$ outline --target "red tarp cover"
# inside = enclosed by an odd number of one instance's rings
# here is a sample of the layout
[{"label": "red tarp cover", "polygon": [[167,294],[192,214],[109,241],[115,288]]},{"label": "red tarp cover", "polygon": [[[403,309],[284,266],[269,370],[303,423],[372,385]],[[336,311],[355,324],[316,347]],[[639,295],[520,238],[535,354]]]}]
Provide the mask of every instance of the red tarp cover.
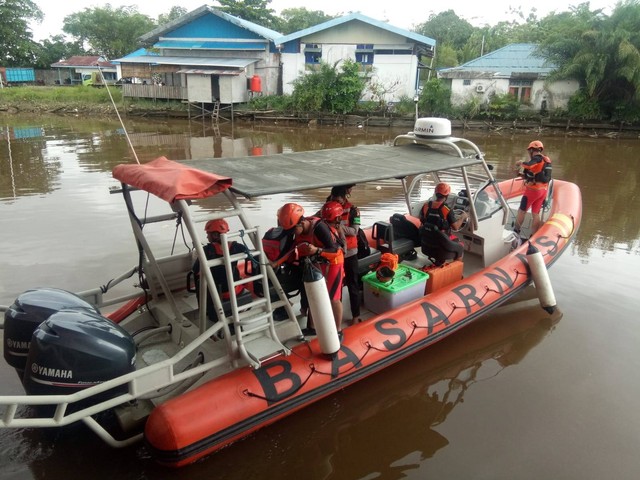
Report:
[{"label": "red tarp cover", "polygon": [[160,157],[146,164],[125,164],[117,165],[113,170],[113,177],[124,183],[151,193],[168,202],[183,199],[198,199],[210,197],[227,189],[232,185],[232,179],[185,166],[164,157]]}]

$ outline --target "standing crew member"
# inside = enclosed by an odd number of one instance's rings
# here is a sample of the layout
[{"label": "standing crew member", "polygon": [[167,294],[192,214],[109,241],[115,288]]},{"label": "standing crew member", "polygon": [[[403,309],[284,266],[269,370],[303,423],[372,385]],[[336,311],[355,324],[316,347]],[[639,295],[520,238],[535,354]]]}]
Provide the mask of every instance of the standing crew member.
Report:
[{"label": "standing crew member", "polygon": [[341,204],[343,209],[341,217],[341,228],[345,238],[346,244],[344,263],[344,283],[348,289],[350,307],[353,323],[358,323],[361,321],[360,316],[360,281],[358,269],[358,239],[357,235],[360,228],[360,213],[357,207],[349,202],[348,198],[353,185],[333,186],[327,201],[335,201]]},{"label": "standing crew member", "polygon": [[[294,242],[297,246],[298,256],[311,256],[313,262],[322,272],[326,283],[339,337],[342,338],[341,324],[342,320],[342,304],[341,300],[344,257],[343,249],[344,241],[338,230],[342,212],[342,206],[336,202],[329,202],[323,206],[321,212],[322,218],[314,217],[305,218],[303,208],[297,204],[289,203],[284,205],[278,212],[278,220],[280,225],[287,230],[293,228],[295,233]],[[307,328],[302,331],[308,335],[315,335],[312,318],[309,314]]]},{"label": "standing crew member", "polygon": [[541,221],[540,213],[544,201],[547,195],[548,184],[551,179],[551,159],[542,154],[544,147],[541,141],[535,140],[530,143],[527,150],[530,158],[528,161],[518,161],[515,165],[521,169],[520,175],[524,177],[525,191],[522,197],[515,223],[514,230],[519,235],[527,210],[531,209],[532,217],[531,235],[539,228]]}]

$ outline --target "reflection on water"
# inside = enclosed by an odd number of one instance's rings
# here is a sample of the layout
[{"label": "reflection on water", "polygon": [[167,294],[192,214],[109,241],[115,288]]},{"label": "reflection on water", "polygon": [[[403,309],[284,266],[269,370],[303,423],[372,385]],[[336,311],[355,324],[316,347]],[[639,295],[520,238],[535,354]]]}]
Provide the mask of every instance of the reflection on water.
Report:
[{"label": "reflection on water", "polygon": [[[636,211],[640,161],[634,153],[638,141],[547,136],[540,135],[553,162],[555,177],[578,183],[583,193],[583,218],[573,251],[566,254],[550,272],[564,320],[556,325],[535,303],[490,316],[417,355],[252,435],[247,439],[179,472],[168,471],[152,463],[142,446],[114,452],[82,427],[67,431],[0,430],[0,478],[67,478],[70,470],[91,472],[92,478],[310,478],[472,478],[478,475],[494,478],[638,478],[640,473],[635,451],[640,430],[635,399],[640,395],[640,384],[632,381],[640,367],[637,286],[640,281],[640,218]],[[0,115],[0,305],[6,305],[27,288],[48,285],[77,291],[103,284],[136,263],[135,247],[121,197],[109,194],[109,187],[118,186],[109,172],[119,163],[135,161],[122,127],[115,120],[60,117],[28,117]],[[162,155],[175,159],[266,154],[391,141],[400,131],[389,129],[300,128],[274,125],[214,124],[173,120],[155,121],[125,118],[126,129],[139,159],[144,162]],[[526,157],[526,145],[539,134],[501,135],[472,132],[468,135],[485,153],[498,179],[511,178],[514,161]],[[361,209],[366,224],[403,210],[402,192],[391,182],[355,186],[352,199]],[[244,200],[250,219],[265,228],[273,225],[277,208],[286,201],[298,201],[309,211],[317,210],[328,191],[266,197],[257,202]],[[13,371],[0,367],[1,393],[21,393],[20,385]],[[215,208],[217,199],[207,199],[198,205],[202,212]],[[548,450],[543,463],[522,453]],[[538,403],[548,402],[542,415]]]}]

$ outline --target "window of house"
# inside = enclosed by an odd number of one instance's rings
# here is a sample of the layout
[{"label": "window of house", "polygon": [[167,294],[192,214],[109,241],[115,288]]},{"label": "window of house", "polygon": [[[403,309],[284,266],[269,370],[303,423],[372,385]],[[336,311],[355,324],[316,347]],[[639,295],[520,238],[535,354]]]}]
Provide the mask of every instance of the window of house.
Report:
[{"label": "window of house", "polygon": [[317,64],[321,62],[322,55],[322,51],[320,45],[316,44],[306,44],[304,49],[305,61],[306,64]]},{"label": "window of house", "polygon": [[463,79],[463,86],[470,86],[471,84],[471,80],[469,79]]},{"label": "window of house", "polygon": [[355,59],[357,63],[364,65],[373,65],[374,53],[373,44],[358,44],[356,47]]},{"label": "window of house", "polygon": [[533,82],[532,80],[525,80],[511,79],[509,85],[509,94],[513,95],[519,102],[524,103],[529,103],[530,101]]}]

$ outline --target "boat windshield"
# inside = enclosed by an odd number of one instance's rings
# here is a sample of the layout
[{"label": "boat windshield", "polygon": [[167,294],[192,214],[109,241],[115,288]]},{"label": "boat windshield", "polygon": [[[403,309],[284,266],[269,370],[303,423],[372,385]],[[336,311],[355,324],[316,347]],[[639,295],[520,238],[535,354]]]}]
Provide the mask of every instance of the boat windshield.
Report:
[{"label": "boat windshield", "polygon": [[477,192],[474,199],[474,205],[479,221],[490,217],[497,212],[502,210],[502,205],[499,198],[500,197],[497,191],[495,184],[491,183],[488,183],[479,190]]}]

